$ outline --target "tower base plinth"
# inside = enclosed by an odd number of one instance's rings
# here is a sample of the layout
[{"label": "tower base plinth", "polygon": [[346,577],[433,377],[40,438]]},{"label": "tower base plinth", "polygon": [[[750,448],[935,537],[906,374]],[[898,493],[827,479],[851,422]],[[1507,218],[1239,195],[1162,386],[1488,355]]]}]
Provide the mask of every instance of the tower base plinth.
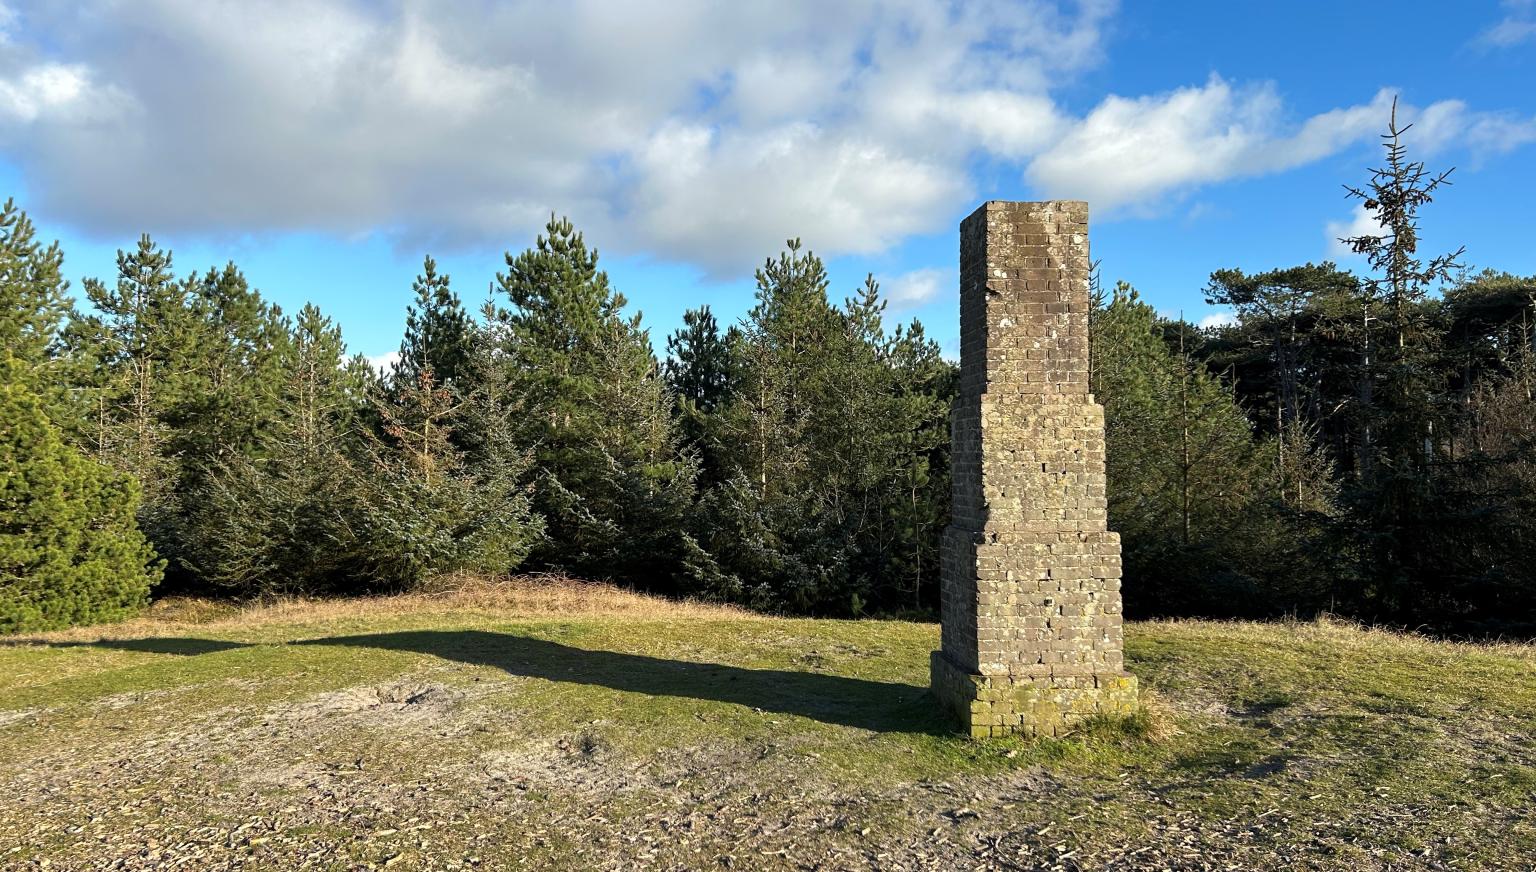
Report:
[{"label": "tower base plinth", "polygon": [[952,664],[939,650],[931,653],[931,690],[943,706],[960,718],[964,731],[976,739],[1012,735],[1035,736],[1063,736],[1078,722],[1096,715],[1130,715],[1138,709],[1136,679],[1124,671],[1087,674],[985,675],[968,673]]}]

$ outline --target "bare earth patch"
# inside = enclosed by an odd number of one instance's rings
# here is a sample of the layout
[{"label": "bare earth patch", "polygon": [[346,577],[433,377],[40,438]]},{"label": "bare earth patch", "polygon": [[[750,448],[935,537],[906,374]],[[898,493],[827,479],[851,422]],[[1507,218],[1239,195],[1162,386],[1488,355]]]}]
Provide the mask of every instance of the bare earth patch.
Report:
[{"label": "bare earth patch", "polygon": [[0,729],[11,724],[20,722],[39,713],[39,710],[31,709],[18,709],[20,710],[0,711]]},{"label": "bare earth patch", "polygon": [[429,718],[442,718],[465,694],[440,684],[414,681],[401,681],[378,685],[362,686],[321,694],[296,706],[285,706],[271,713],[272,717],[304,721],[351,713],[374,713],[387,722],[390,716],[404,714]]}]

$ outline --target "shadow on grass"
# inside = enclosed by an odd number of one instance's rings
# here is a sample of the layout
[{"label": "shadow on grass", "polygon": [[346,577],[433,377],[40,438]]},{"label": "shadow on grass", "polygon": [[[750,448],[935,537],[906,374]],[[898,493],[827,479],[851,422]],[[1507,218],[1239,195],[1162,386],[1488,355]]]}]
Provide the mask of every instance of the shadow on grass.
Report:
[{"label": "shadow on grass", "polygon": [[[948,735],[954,728],[920,686],[811,672],[749,668],[581,648],[511,634],[472,630],[450,631],[425,630],[333,637],[299,641],[293,644],[350,647],[419,653],[478,666],[489,666],[515,676],[602,687],[641,694],[730,703],[769,712],[800,716],[822,722],[874,731]],[[205,654],[247,646],[241,643],[189,638],[150,638],[144,639],[33,643],[61,647],[88,646],[181,655]]]},{"label": "shadow on grass", "polygon": [[149,653],[191,656],[249,647],[246,643],[194,638],[164,637],[165,638],[114,639],[89,642],[68,642],[27,639],[0,640],[0,647],[103,648]]}]

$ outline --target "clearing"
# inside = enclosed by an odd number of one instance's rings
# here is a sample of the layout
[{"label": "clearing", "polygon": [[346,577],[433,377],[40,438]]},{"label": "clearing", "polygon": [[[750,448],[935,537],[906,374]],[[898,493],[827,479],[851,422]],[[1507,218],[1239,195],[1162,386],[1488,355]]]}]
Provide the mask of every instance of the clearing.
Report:
[{"label": "clearing", "polygon": [[954,735],[924,691],[938,627],[926,623],[776,619],[553,580],[528,580],[442,593],[345,602],[292,602],[246,609],[189,601],[165,601],[130,623],[0,640],[0,869],[680,868],[685,869],[1529,869],[1536,855],[1536,647],[1444,643],[1334,623],[1129,623],[1126,660],[1146,691],[1150,714],[1124,723],[1098,723],[1066,740],[972,742]]}]

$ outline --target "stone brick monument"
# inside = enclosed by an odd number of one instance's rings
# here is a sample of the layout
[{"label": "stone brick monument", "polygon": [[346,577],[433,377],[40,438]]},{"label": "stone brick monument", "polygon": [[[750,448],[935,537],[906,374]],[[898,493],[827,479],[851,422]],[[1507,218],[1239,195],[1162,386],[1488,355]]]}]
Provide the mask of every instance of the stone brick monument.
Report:
[{"label": "stone brick monument", "polygon": [[1136,680],[1123,670],[1119,534],[1107,531],[1103,410],[1088,392],[1089,253],[1086,202],[992,202],[983,205],[960,225],[961,384],[953,415],[953,509],[942,547],[942,645],[931,660],[932,690],[943,704],[957,713],[972,736],[1063,733],[1073,721],[1097,713],[1126,713],[1136,710]]}]

